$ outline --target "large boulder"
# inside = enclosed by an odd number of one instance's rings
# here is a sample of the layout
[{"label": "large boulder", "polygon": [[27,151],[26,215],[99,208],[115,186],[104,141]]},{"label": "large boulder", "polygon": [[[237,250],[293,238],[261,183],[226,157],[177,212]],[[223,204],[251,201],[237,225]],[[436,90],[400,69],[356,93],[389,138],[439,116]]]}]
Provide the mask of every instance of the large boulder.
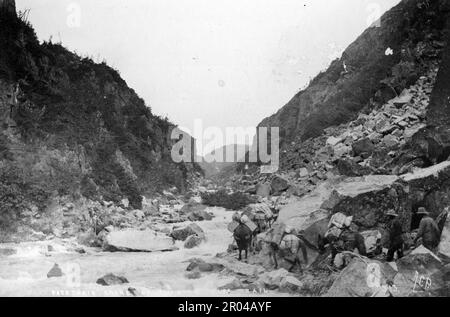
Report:
[{"label": "large boulder", "polygon": [[191,225],[190,223],[187,227],[181,228],[174,228],[170,235],[173,239],[181,241],[185,241],[189,236],[196,235],[200,237],[204,237],[205,235],[204,231],[197,224],[193,223]]},{"label": "large boulder", "polygon": [[398,291],[397,296],[435,296],[439,295],[439,290],[444,287],[443,274],[444,266],[441,260],[429,250],[422,246],[420,246],[408,255],[400,259],[396,263],[399,274],[395,277],[394,282]]},{"label": "large boulder", "polygon": [[124,277],[115,275],[110,273],[100,278],[96,281],[96,283],[103,286],[107,286],[120,285],[129,283],[129,281]]},{"label": "large boulder", "polygon": [[276,196],[279,195],[285,191],[289,188],[289,181],[284,178],[280,176],[276,176],[272,179],[271,184],[272,194]]},{"label": "large boulder", "polygon": [[206,238],[202,235],[201,237],[195,234],[190,236],[185,240],[184,247],[187,249],[191,249],[196,247],[200,245],[205,239]]},{"label": "large boulder", "polygon": [[146,230],[142,231],[131,229],[126,230],[109,232],[105,237],[103,248],[105,251],[116,252],[116,251],[125,252],[145,252],[168,251],[176,250],[173,239],[164,234],[159,233],[151,230]]},{"label": "large boulder", "polygon": [[370,260],[363,260],[355,257],[346,268],[342,271],[329,290],[326,296],[331,297],[370,297],[380,292],[383,288],[387,287],[394,278],[396,274],[395,270],[388,264]]}]

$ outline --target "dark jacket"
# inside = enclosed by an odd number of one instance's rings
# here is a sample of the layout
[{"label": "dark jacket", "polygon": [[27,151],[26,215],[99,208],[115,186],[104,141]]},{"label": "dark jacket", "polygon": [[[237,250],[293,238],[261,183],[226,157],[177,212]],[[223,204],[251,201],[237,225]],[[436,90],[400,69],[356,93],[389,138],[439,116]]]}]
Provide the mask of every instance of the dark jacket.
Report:
[{"label": "dark jacket", "polygon": [[403,239],[403,228],[401,223],[398,219],[394,219],[389,223],[388,230],[389,236],[389,240],[391,247],[393,246],[397,246],[401,244],[403,244],[404,240]]},{"label": "dark jacket", "polygon": [[417,235],[416,237],[416,241],[420,238],[422,238],[423,244],[435,247],[439,244],[440,232],[438,226],[434,220],[430,217],[429,216],[425,216],[421,221],[419,226],[419,230]]}]

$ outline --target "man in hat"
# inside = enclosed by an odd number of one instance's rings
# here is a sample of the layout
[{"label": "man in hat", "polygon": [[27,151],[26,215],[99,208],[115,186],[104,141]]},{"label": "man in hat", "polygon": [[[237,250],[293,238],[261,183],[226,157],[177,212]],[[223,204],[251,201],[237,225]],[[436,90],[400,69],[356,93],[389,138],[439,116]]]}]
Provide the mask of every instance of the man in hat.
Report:
[{"label": "man in hat", "polygon": [[416,237],[414,241],[416,243],[420,237],[422,241],[423,246],[433,252],[435,251],[439,244],[440,232],[437,224],[430,216],[428,212],[424,207],[420,207],[417,214],[423,216],[420,222],[419,229]]},{"label": "man in hat", "polygon": [[389,242],[389,248],[386,260],[388,262],[392,262],[394,258],[395,253],[397,253],[397,260],[403,257],[404,244],[403,235],[403,230],[401,222],[398,219],[398,214],[394,210],[390,210],[386,214],[390,219],[388,226]]}]

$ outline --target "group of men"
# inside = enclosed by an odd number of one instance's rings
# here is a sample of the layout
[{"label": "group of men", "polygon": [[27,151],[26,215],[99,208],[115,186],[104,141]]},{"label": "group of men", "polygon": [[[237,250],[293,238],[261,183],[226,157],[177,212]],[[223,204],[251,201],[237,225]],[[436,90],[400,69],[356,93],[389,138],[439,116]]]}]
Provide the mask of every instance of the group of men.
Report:
[{"label": "group of men", "polygon": [[[369,253],[366,249],[366,245],[364,237],[358,232],[351,229],[352,217],[347,217],[340,213],[334,215],[330,222],[328,230],[324,238],[319,241],[319,247],[324,250],[325,245],[329,245],[331,250],[332,262],[338,266],[343,263],[340,255],[357,251],[361,255],[365,256]],[[429,212],[424,207],[420,207],[415,215],[421,217],[418,230],[412,242],[414,246],[421,244],[435,254],[439,245],[442,232],[445,221],[448,214],[448,208],[435,220],[431,217]],[[387,252],[386,261],[393,262],[395,255],[398,259],[403,258],[406,246],[404,226],[400,220],[398,215],[394,210],[390,210],[385,214],[389,219],[387,226],[388,242],[389,246]],[[381,235],[378,240],[378,247],[374,249],[371,255],[377,255],[381,253]]]},{"label": "group of men", "polygon": [[[421,217],[418,231],[414,239],[414,246],[420,241],[423,246],[436,254],[437,248],[438,248],[443,227],[443,224],[437,224],[446,218],[448,213],[448,208],[438,217],[438,221],[436,221],[431,217],[429,212],[424,207],[420,207],[417,212],[417,216]],[[390,210],[387,214],[391,219],[388,225],[389,241],[389,247],[387,257],[387,261],[389,262],[393,261],[395,253],[398,258],[402,258],[404,254],[404,250],[405,246],[403,226],[398,218],[399,216],[394,210]]]},{"label": "group of men", "polygon": [[[356,253],[362,256],[377,256],[382,254],[381,235],[373,238],[377,243],[368,243],[370,250],[366,246],[367,242],[364,236],[352,227],[354,217],[349,217],[341,213],[333,214],[328,226],[328,230],[323,237],[318,236],[318,251],[325,251],[327,246],[331,251],[331,262],[338,267],[343,267],[347,262],[347,257],[352,257]],[[416,246],[420,243],[435,254],[439,245],[442,232],[448,213],[448,207],[435,221],[423,206],[417,210],[416,216],[421,217],[418,230],[413,240],[406,242],[404,227],[398,214],[392,209],[385,214],[388,219],[387,227],[388,241],[386,260],[392,262],[395,256],[399,259],[403,257],[407,244]],[[256,234],[263,232],[270,228],[270,220],[274,221],[271,212],[259,206],[253,208],[253,212],[245,211],[241,214],[236,214],[233,220],[237,226],[232,230],[239,250],[239,259],[241,259],[241,251],[245,251],[247,259],[248,250],[255,239]],[[301,268],[301,254],[307,263],[307,254],[304,242],[286,225],[279,237],[270,237],[270,246],[273,250],[272,254],[276,267],[277,263],[276,255],[280,256],[292,263],[292,269],[297,265]],[[273,228],[268,232],[273,234],[278,231]]]}]

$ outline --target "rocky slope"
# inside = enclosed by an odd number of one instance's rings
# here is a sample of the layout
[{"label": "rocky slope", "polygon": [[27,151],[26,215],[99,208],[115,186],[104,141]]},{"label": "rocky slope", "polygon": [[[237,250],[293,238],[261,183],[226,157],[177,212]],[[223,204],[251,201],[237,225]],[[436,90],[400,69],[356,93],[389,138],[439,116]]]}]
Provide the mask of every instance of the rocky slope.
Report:
[{"label": "rocky slope", "polygon": [[[327,70],[313,79],[308,88],[298,93],[290,102],[274,115],[263,120],[259,126],[269,126],[280,127],[280,134],[285,144],[295,140],[302,141],[321,135],[325,128],[347,122],[356,118],[361,110],[371,111],[403,91],[425,73],[424,61],[435,58],[443,46],[442,34],[448,14],[448,1],[405,0],[381,17],[381,27],[370,27],[352,44],[344,52],[341,58],[333,62]],[[389,54],[388,48],[392,50],[393,54]]]},{"label": "rocky slope", "polygon": [[[332,63],[329,69],[313,80],[308,88],[300,93],[274,116],[263,121],[260,126],[280,126],[282,143],[280,172],[273,175],[262,174],[251,168],[247,175],[234,177],[235,188],[269,198],[269,203],[279,210],[278,224],[292,226],[308,241],[309,269],[300,279],[301,284],[312,282],[316,286],[327,284],[328,292],[321,287],[320,295],[339,296],[448,296],[449,288],[448,271],[448,229],[444,230],[437,256],[415,246],[412,241],[418,227],[420,218],[416,214],[419,207],[426,207],[435,218],[450,205],[449,126],[450,122],[448,118],[450,47],[449,3],[445,1],[404,1],[383,16],[381,28],[370,28],[346,50],[342,58]],[[390,209],[396,209],[406,232],[407,257],[388,266],[383,257],[372,259],[355,259],[344,271],[329,268],[326,261],[317,251],[317,238],[324,235],[330,218],[334,213],[341,212],[354,218],[352,228],[367,237],[381,236],[383,248],[387,246],[386,228],[388,220],[384,214]],[[368,270],[375,265],[380,268],[383,279],[375,286],[366,284]],[[417,286],[414,274],[415,270],[430,279],[431,287]],[[255,262],[272,265],[266,249]],[[343,70],[343,63],[347,64],[347,70]],[[389,288],[393,283],[395,290]],[[264,233],[259,239],[264,240]]]},{"label": "rocky slope", "polygon": [[175,164],[169,155],[174,141],[170,140],[170,133],[175,126],[166,119],[154,115],[146,104],[126,83],[120,76],[119,72],[111,68],[105,63],[96,63],[87,57],[81,57],[65,49],[62,45],[49,42],[39,43],[33,29],[21,12],[18,17],[11,8],[11,1],[3,3],[0,12],[0,177],[0,210],[2,227],[13,226],[22,218],[20,214],[31,210],[44,212],[51,200],[57,197],[70,196],[72,201],[83,197],[96,201],[112,201],[117,203],[126,197],[133,208],[141,208],[143,194],[151,195],[174,186],[183,192],[201,170],[195,164]]}]

